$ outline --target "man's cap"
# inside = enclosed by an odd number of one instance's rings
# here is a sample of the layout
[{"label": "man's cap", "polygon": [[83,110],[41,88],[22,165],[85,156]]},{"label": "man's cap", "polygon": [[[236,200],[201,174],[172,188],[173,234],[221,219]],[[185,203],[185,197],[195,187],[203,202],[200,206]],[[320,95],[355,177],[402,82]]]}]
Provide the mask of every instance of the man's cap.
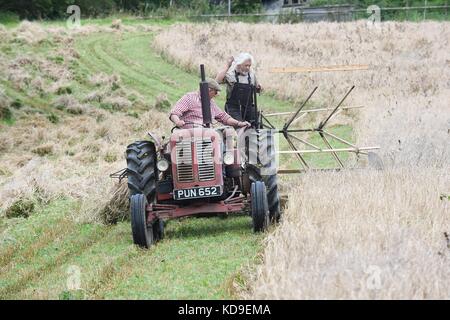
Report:
[{"label": "man's cap", "polygon": [[208,87],[211,89],[218,90],[216,91],[221,91],[220,85],[219,85],[217,81],[211,78],[206,78],[206,82],[208,83]]}]

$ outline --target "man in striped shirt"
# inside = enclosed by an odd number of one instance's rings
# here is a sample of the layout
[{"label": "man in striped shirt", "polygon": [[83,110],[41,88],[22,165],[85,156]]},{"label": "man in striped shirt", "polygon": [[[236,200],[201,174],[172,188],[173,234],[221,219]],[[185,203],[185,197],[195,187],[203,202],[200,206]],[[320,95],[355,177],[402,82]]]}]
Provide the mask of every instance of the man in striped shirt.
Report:
[{"label": "man in striped shirt", "polygon": [[[170,113],[169,119],[175,123],[177,127],[185,129],[195,127],[194,124],[203,125],[203,118],[201,100],[200,91],[195,91],[186,94],[175,104]],[[233,118],[227,113],[221,110],[214,101],[213,98],[217,95],[220,90],[219,84],[213,79],[207,79],[209,90],[209,94],[212,118],[226,125],[229,125],[235,127],[249,127],[250,123],[246,121],[239,121]]]}]

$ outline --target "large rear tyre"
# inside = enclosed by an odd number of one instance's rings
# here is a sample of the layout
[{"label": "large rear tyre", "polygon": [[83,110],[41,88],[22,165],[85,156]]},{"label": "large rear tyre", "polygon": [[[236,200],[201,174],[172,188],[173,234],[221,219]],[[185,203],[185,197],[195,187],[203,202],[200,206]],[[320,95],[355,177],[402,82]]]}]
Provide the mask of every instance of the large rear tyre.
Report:
[{"label": "large rear tyre", "polygon": [[269,217],[269,212],[267,198],[266,189],[263,181],[257,181],[252,183],[251,188],[251,212],[254,232],[264,232],[268,227],[270,222]]},{"label": "large rear tyre", "polygon": [[149,248],[155,241],[153,226],[147,223],[147,216],[146,212],[147,200],[144,194],[136,194],[131,196],[130,202],[131,216],[131,226],[132,228],[133,242],[137,245],[145,248]]},{"label": "large rear tyre", "polygon": [[147,197],[149,202],[156,196],[157,167],[156,169],[157,156],[155,147],[153,143],[149,141],[138,141],[131,144],[127,147],[126,153],[127,167],[128,185],[130,196],[137,194],[143,194]]},{"label": "large rear tyre", "polygon": [[276,163],[276,155],[274,135],[270,130],[256,130],[250,134],[249,141],[247,148],[247,172],[251,182],[259,181],[263,181],[267,189],[267,196],[271,222],[272,221],[279,222],[281,215],[280,202],[280,198],[278,190],[278,183]]},{"label": "large rear tyre", "polygon": [[277,175],[270,175],[268,176],[263,176],[263,182],[264,180],[266,187],[267,185],[267,194],[269,210],[269,214],[271,221],[274,221],[279,222],[280,218],[281,218],[280,199],[278,189]]}]

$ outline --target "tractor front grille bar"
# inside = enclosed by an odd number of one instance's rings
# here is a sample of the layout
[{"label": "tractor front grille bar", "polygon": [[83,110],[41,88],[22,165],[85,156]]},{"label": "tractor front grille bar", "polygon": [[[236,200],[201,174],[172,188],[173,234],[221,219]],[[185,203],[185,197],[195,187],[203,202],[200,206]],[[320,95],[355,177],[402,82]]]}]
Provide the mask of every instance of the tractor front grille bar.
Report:
[{"label": "tractor front grille bar", "polygon": [[209,138],[209,140],[202,140],[196,141],[196,151],[198,162],[198,167],[199,181],[204,181],[213,180],[215,177],[215,171],[214,158],[213,151],[212,142]]},{"label": "tractor front grille bar", "polygon": [[176,143],[176,155],[177,175],[178,181],[183,182],[193,182],[194,178],[193,174],[192,151],[191,141],[181,141]]}]

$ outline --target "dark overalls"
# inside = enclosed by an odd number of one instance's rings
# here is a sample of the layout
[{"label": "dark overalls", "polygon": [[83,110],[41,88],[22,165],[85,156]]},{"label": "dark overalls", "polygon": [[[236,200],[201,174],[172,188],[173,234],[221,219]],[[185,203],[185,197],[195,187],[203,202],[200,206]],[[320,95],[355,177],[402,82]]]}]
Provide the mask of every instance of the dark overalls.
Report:
[{"label": "dark overalls", "polygon": [[235,71],[236,82],[233,86],[231,93],[225,104],[225,111],[229,114],[235,119],[239,121],[247,121],[253,124],[256,119],[256,109],[254,103],[253,98],[255,87],[251,84],[251,80],[250,71],[248,74],[248,84],[240,83],[239,80],[238,73]]}]

